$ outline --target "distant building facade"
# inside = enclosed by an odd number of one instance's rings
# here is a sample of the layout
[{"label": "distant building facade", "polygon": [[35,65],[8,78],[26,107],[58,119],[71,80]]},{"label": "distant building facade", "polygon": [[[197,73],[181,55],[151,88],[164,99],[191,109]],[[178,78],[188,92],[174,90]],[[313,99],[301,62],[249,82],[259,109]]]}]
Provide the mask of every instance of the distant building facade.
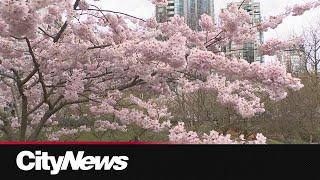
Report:
[{"label": "distant building facade", "polygon": [[165,22],[170,21],[171,18],[175,15],[179,15],[184,17],[189,27],[195,30],[199,30],[201,29],[199,25],[199,20],[202,14],[206,14],[210,15],[213,19],[212,20],[214,21],[214,4],[214,0],[169,0],[168,6],[165,7],[159,6],[156,7],[156,17],[158,22]]},{"label": "distant building facade", "polygon": [[[229,42],[229,43],[224,49],[227,55],[247,60],[249,63],[256,62],[263,62],[263,56],[260,55],[258,49],[258,44],[262,44],[264,40],[263,39],[263,32],[258,32],[257,34],[256,41],[257,43],[250,42],[246,42],[243,44],[237,44],[233,42]],[[260,2],[255,2],[251,0],[245,3],[239,2],[236,3],[236,4],[247,11],[251,17],[252,19],[252,25],[254,26],[260,24],[262,21],[260,6]],[[231,4],[227,5],[230,6]]]},{"label": "distant building facade", "polygon": [[293,49],[283,50],[279,52],[278,51],[277,58],[282,64],[286,65],[287,71],[291,73],[297,73],[302,72],[306,68],[304,64],[306,59],[304,51],[305,49],[303,45],[300,45],[296,47],[298,48]]}]

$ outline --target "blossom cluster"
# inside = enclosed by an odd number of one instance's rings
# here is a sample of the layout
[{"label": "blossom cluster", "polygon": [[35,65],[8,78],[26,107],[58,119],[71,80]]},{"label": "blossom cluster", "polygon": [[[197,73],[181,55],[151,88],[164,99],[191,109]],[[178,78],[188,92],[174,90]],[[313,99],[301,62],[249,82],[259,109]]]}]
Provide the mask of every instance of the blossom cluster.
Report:
[{"label": "blossom cluster", "polygon": [[169,138],[172,142],[180,144],[266,144],[267,140],[264,136],[260,133],[257,134],[255,139],[253,140],[245,140],[243,135],[240,135],[239,138],[231,140],[231,134],[223,135],[213,130],[208,134],[206,134],[206,133],[201,136],[199,136],[197,132],[191,131],[187,131],[183,122],[179,122],[177,126],[175,126],[171,129],[170,130]]},{"label": "blossom cluster", "polygon": [[252,20],[250,16],[243,8],[238,8],[237,4],[231,4],[226,11],[223,11],[223,12],[219,14],[219,18],[221,19],[222,29],[225,33],[225,36],[232,41],[239,43],[243,42],[244,40],[249,41],[253,41],[255,40],[256,30],[249,24],[252,24]]},{"label": "blossom cluster", "polygon": [[51,141],[57,141],[61,140],[62,137],[64,137],[77,136],[84,132],[90,132],[91,130],[91,129],[84,125],[85,126],[81,126],[78,128],[71,129],[69,128],[63,128],[50,134],[49,133],[48,139]]},{"label": "blossom cluster", "polygon": [[268,17],[270,18],[266,20],[260,25],[259,26],[259,30],[267,31],[269,28],[274,29],[278,27],[283,21],[286,17],[291,16],[289,15],[296,16],[302,15],[307,11],[316,8],[320,6],[320,2],[318,1],[315,1],[311,2],[303,4],[297,4],[292,7],[287,8],[287,11],[284,13],[274,16]]},{"label": "blossom cluster", "polygon": [[271,39],[266,42],[259,47],[259,52],[263,55],[267,55],[271,56],[275,55],[276,52],[282,50],[286,50],[292,48],[293,48],[298,45],[304,42],[302,38],[297,38],[289,41],[282,41],[275,39]]},{"label": "blossom cluster", "polygon": [[117,123],[111,123],[110,121],[106,121],[98,120],[100,121],[96,121],[94,125],[95,127],[95,131],[102,132],[104,132],[108,130],[119,130],[125,132],[127,127],[122,125],[122,126]]}]

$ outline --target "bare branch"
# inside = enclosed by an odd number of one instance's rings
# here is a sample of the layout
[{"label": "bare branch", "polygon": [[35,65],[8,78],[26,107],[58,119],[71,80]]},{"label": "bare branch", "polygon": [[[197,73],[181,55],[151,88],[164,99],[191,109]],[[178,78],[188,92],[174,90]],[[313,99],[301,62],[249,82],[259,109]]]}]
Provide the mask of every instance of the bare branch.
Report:
[{"label": "bare branch", "polygon": [[246,0],[243,0],[239,6],[238,9],[240,9],[242,7]]},{"label": "bare branch", "polygon": [[56,43],[58,42],[63,33],[66,29],[68,25],[68,22],[66,21],[61,28],[57,34],[53,39],[54,39],[53,42]]},{"label": "bare branch", "polygon": [[48,98],[48,95],[47,90],[45,85],[44,80],[42,73],[41,74],[39,67],[40,69],[40,65],[37,63],[36,58],[32,49],[31,43],[30,42],[28,38],[25,38],[29,49],[30,55],[31,53],[32,58],[35,68],[36,72],[38,72],[39,77],[39,81],[42,87],[43,93],[43,98],[46,104],[48,104],[50,109],[52,108],[52,105]]},{"label": "bare branch", "polygon": [[4,72],[0,71],[0,76],[6,77],[12,79],[16,81],[15,77],[11,75]]},{"label": "bare branch", "polygon": [[[93,5],[91,6],[95,6],[93,7],[97,8],[97,9],[90,8],[86,10],[91,11],[107,12],[110,13],[119,14],[129,17],[140,20],[141,21],[145,22],[147,21],[143,19],[132,15],[130,15],[126,13],[115,11],[109,10],[105,10],[99,9],[97,6]],[[82,10],[80,9],[74,9],[77,10]]]},{"label": "bare branch", "polygon": [[[219,32],[216,36],[205,43],[206,48],[207,48],[218,42],[222,40],[222,38],[217,38],[225,31],[223,30]],[[211,42],[212,41],[214,42]]]},{"label": "bare branch", "polygon": [[97,49],[102,49],[106,47],[112,46],[112,44],[109,44],[105,45],[101,45],[90,47],[89,46],[88,50]]},{"label": "bare branch", "polygon": [[67,102],[62,103],[58,106],[57,106],[52,109],[47,111],[41,119],[39,124],[38,125],[35,129],[34,131],[28,139],[31,140],[36,140],[38,137],[45,124],[51,116],[59,111],[66,106],[74,104],[79,104],[89,102],[89,100],[87,99],[79,99],[79,100]]},{"label": "bare branch", "polygon": [[120,91],[122,91],[129,88],[139,85],[146,83],[141,79],[138,78],[140,77],[135,77],[130,83],[123,85],[120,86],[113,89],[116,89]]},{"label": "bare branch", "polygon": [[26,78],[22,80],[22,84],[24,84],[28,82],[37,72],[37,71],[36,67]]},{"label": "bare branch", "polygon": [[43,99],[39,104],[38,104],[31,110],[26,114],[30,115],[31,114],[41,107],[45,102]]},{"label": "bare branch", "polygon": [[16,82],[19,94],[20,94],[22,100],[21,107],[21,122],[20,131],[19,140],[24,141],[25,141],[26,129],[27,128],[28,114],[27,110],[28,106],[28,99],[26,95],[24,94],[24,90],[23,85],[18,72],[14,69],[11,69],[16,77],[17,81]]},{"label": "bare branch", "polygon": [[55,37],[49,34],[44,30],[40,27],[38,29],[44,33],[44,35],[45,35],[53,39],[55,38]]},{"label": "bare branch", "polygon": [[81,0],[76,0],[75,5],[74,3],[73,9],[76,10],[79,5],[80,1]]}]

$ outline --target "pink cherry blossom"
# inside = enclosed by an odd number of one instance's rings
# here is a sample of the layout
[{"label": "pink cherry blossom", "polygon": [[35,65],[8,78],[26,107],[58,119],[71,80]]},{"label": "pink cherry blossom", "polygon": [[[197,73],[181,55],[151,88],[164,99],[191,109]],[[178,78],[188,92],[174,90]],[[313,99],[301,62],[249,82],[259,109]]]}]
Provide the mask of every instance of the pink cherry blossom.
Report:
[{"label": "pink cherry blossom", "polygon": [[175,126],[171,129],[170,130],[169,138],[172,142],[180,144],[266,144],[266,138],[260,133],[259,132],[256,136],[256,140],[248,141],[247,141],[241,136],[237,139],[232,140],[230,134],[224,135],[220,134],[214,130],[207,134],[206,133],[201,136],[199,136],[197,132],[191,131],[187,131],[184,126],[184,122],[179,122],[177,126]]},{"label": "pink cherry blossom", "polygon": [[203,14],[201,17],[200,22],[199,20],[199,24],[203,30],[207,31],[211,31],[214,27],[214,23],[211,16],[207,15],[208,14]]}]

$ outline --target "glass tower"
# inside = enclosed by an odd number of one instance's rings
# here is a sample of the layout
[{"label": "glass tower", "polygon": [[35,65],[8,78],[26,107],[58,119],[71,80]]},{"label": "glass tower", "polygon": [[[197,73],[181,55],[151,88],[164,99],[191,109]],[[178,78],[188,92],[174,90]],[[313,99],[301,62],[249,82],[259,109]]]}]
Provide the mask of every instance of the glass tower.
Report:
[{"label": "glass tower", "polygon": [[[256,43],[250,42],[246,42],[243,44],[235,44],[234,42],[230,42],[225,48],[226,53],[237,58],[241,58],[246,60],[250,63],[255,62],[263,62],[263,56],[260,55],[258,49],[258,43],[261,44],[263,43],[263,32],[261,31],[262,32],[257,32]],[[260,24],[262,21],[261,13],[260,8],[260,4],[259,2],[255,2],[251,0],[245,3],[240,2],[236,3],[239,7],[241,3],[241,7],[247,11],[251,17],[253,26],[256,25]],[[238,51],[234,51],[234,49],[242,49]]]},{"label": "glass tower", "polygon": [[186,22],[192,29],[196,30],[200,30],[199,23],[198,23],[200,18],[202,14],[207,14],[213,17],[214,17],[214,0],[169,0],[169,3],[167,7],[156,7],[156,15],[158,22],[164,22],[168,21],[175,15],[179,15],[184,17],[186,21]]}]

